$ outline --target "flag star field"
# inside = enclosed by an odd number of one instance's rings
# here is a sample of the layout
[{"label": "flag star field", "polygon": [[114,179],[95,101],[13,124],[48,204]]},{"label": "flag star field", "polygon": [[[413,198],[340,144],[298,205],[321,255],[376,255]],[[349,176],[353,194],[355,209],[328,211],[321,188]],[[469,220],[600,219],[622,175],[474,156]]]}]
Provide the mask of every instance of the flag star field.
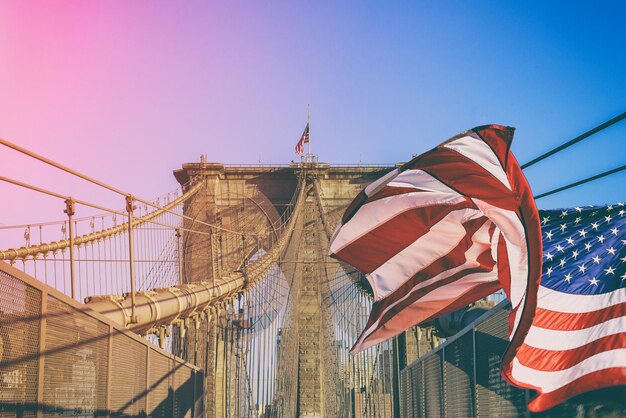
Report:
[{"label": "flag star field", "polygon": [[622,202],[614,205],[599,207],[578,207],[568,210],[546,210],[540,211],[542,223],[544,254],[543,252],[543,265],[542,286],[562,292],[580,294],[594,294],[605,293],[626,287],[626,207]]}]

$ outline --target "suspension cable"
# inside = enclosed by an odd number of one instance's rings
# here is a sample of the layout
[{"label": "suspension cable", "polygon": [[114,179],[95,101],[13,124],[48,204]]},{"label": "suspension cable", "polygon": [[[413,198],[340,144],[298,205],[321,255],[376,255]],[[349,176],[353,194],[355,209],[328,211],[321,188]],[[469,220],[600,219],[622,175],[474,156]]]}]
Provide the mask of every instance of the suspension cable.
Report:
[{"label": "suspension cable", "polygon": [[564,186],[558,188],[545,193],[540,194],[534,197],[535,200],[554,194],[558,192],[572,188],[592,181],[624,170],[626,169],[626,164],[621,166],[613,169],[599,174]]},{"label": "suspension cable", "polygon": [[[70,174],[97,185],[111,191],[157,209],[175,214],[186,219],[193,220],[184,214],[180,214],[132,195],[119,189],[93,178],[79,172],[22,147],[18,145],[1,138],[0,139],[0,144],[38,160]],[[243,233],[196,220],[200,224],[239,235],[244,235]]]},{"label": "suspension cable", "polygon": [[4,145],[14,150],[36,159],[68,173],[100,186],[116,193],[126,196],[128,196],[128,194],[114,187],[95,179],[81,173],[38,154],[28,150],[18,145],[12,143],[0,137],[0,144]]},{"label": "suspension cable", "polygon": [[35,191],[44,194],[61,199],[66,200],[70,199],[76,203],[93,208],[107,212],[113,213],[121,215],[125,215],[126,213],[107,208],[71,197],[62,195],[58,193],[51,191],[32,185],[2,176],[0,176],[0,181],[2,181]]},{"label": "suspension cable", "polygon": [[626,111],[608,121],[588,131],[565,143],[549,151],[522,165],[521,168],[524,169],[533,165],[538,162],[567,148],[579,142],[596,133],[601,131],[618,122],[626,118]]}]

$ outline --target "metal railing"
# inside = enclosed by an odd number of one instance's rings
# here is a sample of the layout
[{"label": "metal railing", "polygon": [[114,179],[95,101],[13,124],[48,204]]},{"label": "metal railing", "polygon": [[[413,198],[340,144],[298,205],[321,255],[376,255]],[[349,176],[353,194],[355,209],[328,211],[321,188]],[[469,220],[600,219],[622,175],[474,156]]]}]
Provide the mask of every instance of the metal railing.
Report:
[{"label": "metal railing", "polygon": [[203,416],[203,373],[200,369],[169,354],[134,334],[127,331],[54,289],[35,280],[4,262],[0,262],[0,416],[123,416],[190,417]]},{"label": "metal railing", "polygon": [[[501,376],[500,369],[502,356],[508,344],[507,330],[510,305],[506,299],[489,311],[472,324],[402,370],[400,398],[401,416],[405,418],[462,417],[581,417],[595,417],[595,410],[609,411],[612,407],[604,401],[615,397],[612,387],[605,391],[581,395],[541,413],[530,413],[526,406],[532,395],[530,391],[516,388],[508,384]],[[615,410],[610,414],[601,416],[622,416]]]}]

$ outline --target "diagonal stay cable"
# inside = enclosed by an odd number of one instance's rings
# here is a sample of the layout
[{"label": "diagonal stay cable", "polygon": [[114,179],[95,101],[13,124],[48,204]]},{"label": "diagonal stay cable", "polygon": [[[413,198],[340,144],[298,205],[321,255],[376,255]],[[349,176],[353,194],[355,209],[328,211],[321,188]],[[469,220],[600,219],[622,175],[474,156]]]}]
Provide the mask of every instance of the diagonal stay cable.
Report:
[{"label": "diagonal stay cable", "polygon": [[581,180],[575,182],[544,193],[538,195],[534,197],[535,200],[566,190],[595,180],[624,170],[626,169],[626,164],[621,166],[613,169],[585,179]]},{"label": "diagonal stay cable", "polygon": [[626,118],[626,112],[625,112],[609,120],[565,143],[545,153],[526,163],[521,166],[522,169],[529,167],[541,161],[546,158],[559,152],[583,140],[596,133],[601,131]]}]

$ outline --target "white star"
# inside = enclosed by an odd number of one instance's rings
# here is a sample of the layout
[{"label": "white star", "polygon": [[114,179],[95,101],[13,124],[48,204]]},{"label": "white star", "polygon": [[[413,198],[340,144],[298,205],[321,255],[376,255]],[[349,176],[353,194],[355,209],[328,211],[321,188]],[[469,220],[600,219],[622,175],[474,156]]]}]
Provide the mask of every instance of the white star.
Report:
[{"label": "white star", "polygon": [[585,237],[587,233],[584,229],[583,229],[579,231],[579,234],[583,237]]},{"label": "white star", "polygon": [[564,251],[563,247],[559,244],[555,247],[557,251],[562,252]]},{"label": "white star", "polygon": [[623,216],[626,211],[622,209],[623,210],[621,210],[617,213],[621,216]]},{"label": "white star", "polygon": [[561,233],[562,232],[564,232],[566,230],[567,226],[566,224],[560,224]]},{"label": "white star", "polygon": [[583,273],[585,273],[586,269],[587,269],[583,263],[582,265],[578,266],[579,271]]},{"label": "white star", "polygon": [[583,218],[577,217],[574,222],[576,223],[574,224],[578,224],[581,220]]},{"label": "white star", "polygon": [[613,228],[612,230],[611,228],[611,232],[612,234],[617,236],[617,235],[619,231],[617,228]]},{"label": "white star", "polygon": [[607,248],[607,252],[612,255],[615,255],[616,250],[612,247],[611,246],[608,250]]},{"label": "white star", "polygon": [[614,269],[611,267],[607,268],[609,269],[604,269],[604,272],[605,270],[606,274],[609,274],[614,275]]},{"label": "white star", "polygon": [[621,280],[626,280],[626,273],[625,273],[621,276]]},{"label": "white star", "polygon": [[597,222],[593,222],[592,224],[591,222],[591,227],[595,230],[599,229],[598,228],[598,224]]},{"label": "white star", "polygon": [[582,208],[578,207],[577,207],[574,209],[578,212],[582,212]]},{"label": "white star", "polygon": [[589,281],[591,285],[599,286],[598,285],[599,281],[594,277],[590,280]]},{"label": "white star", "polygon": [[593,262],[596,262],[594,263],[599,264],[601,260],[602,259],[598,256],[596,256],[592,258]]},{"label": "white star", "polygon": [[574,259],[575,260],[576,260],[578,255],[579,255],[579,252],[576,250],[575,249],[572,253],[572,255]]},{"label": "white star", "polygon": [[619,207],[624,206],[624,203],[620,202],[619,202],[618,201],[617,206],[621,206]]},{"label": "white star", "polygon": [[565,276],[564,280],[569,284],[571,280],[572,276],[570,273],[567,273]]},{"label": "white star", "polygon": [[548,252],[548,253],[545,254],[545,257],[550,260],[554,259],[553,258],[553,255],[552,254]]},{"label": "white star", "polygon": [[553,235],[552,231],[547,231],[549,232],[546,232],[547,239],[551,240]]},{"label": "white star", "polygon": [[566,263],[565,259],[561,259],[559,263],[561,268],[562,267],[566,264]]},{"label": "white star", "polygon": [[562,218],[566,216],[567,216],[568,213],[567,210],[563,210],[565,211],[562,211],[560,217]]},{"label": "white star", "polygon": [[612,205],[608,205],[607,207],[607,211],[611,211],[613,208],[613,206]]},{"label": "white star", "polygon": [[604,235],[600,235],[599,237],[598,235],[598,241],[599,239],[600,243],[603,243],[605,239],[603,236]]},{"label": "white star", "polygon": [[589,243],[585,243],[584,245],[586,250],[590,251],[592,245]]},{"label": "white star", "polygon": [[552,272],[553,272],[553,271],[552,267],[549,267],[546,272],[547,276],[550,277]]},{"label": "white star", "polygon": [[545,225],[550,219],[549,215],[548,217],[544,217],[542,220],[542,223]]},{"label": "white star", "polygon": [[625,262],[626,262],[626,256],[625,256],[621,258],[620,261]]},{"label": "white star", "polygon": [[571,245],[575,244],[574,243],[574,239],[571,237],[570,237],[566,239],[567,243]]},{"label": "white star", "polygon": [[594,213],[593,211],[591,215],[592,217],[597,215],[598,213],[598,211],[594,211]]},{"label": "white star", "polygon": [[607,223],[609,223],[610,222],[612,218],[611,215],[608,215],[604,217]]}]

